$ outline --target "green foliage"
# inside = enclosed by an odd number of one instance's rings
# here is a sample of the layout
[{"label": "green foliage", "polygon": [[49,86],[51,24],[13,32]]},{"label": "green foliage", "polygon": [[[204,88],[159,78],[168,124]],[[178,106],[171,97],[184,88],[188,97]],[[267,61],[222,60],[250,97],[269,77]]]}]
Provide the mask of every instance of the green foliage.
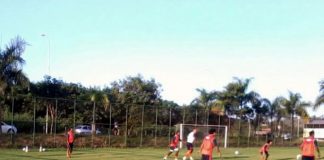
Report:
[{"label": "green foliage", "polygon": [[[113,120],[119,122],[126,122],[127,118],[127,125],[128,133],[132,132],[136,124],[140,124],[142,119],[142,112],[154,108],[153,106],[158,104],[160,101],[160,84],[156,83],[154,79],[148,80],[144,80],[142,76],[140,75],[134,77],[128,77],[125,79],[113,82],[110,90],[111,100],[109,103],[113,103],[117,104],[112,108],[113,117],[119,117]],[[124,114],[126,113],[138,113],[136,114]],[[107,103],[106,99],[103,101]],[[109,96],[109,93],[105,94]]]},{"label": "green foliage", "polygon": [[19,113],[15,112],[15,114],[14,114],[12,118],[12,114],[12,113],[9,109],[5,109],[4,114],[4,121],[11,122],[12,119],[13,118],[14,121],[29,121],[33,119],[33,115],[29,113],[25,112],[23,113]]},{"label": "green foliage", "polygon": [[15,85],[27,86],[28,84],[28,79],[24,73],[22,71],[22,67],[25,62],[22,56],[23,53],[27,44],[22,38],[18,37],[14,38],[16,39],[11,40],[11,42],[6,46],[4,50],[0,50],[0,94],[3,95],[11,92],[11,87]]},{"label": "green foliage", "polygon": [[317,97],[315,101],[314,108],[313,107],[314,110],[318,108],[320,105],[324,104],[324,80],[323,80],[321,81],[320,82],[320,93],[318,97]]},{"label": "green foliage", "polygon": [[[22,67],[25,62],[22,56],[23,53],[27,44],[22,38],[18,37],[14,38],[16,39],[11,40],[11,42],[2,50],[0,45],[0,94],[2,102],[2,105],[6,98],[9,94],[12,95],[15,93],[15,88],[20,87],[24,87],[28,86],[29,81],[25,74],[23,73],[22,68]],[[3,119],[2,114],[3,114],[1,108],[0,109],[0,120]],[[3,105],[1,106],[4,107]]]}]

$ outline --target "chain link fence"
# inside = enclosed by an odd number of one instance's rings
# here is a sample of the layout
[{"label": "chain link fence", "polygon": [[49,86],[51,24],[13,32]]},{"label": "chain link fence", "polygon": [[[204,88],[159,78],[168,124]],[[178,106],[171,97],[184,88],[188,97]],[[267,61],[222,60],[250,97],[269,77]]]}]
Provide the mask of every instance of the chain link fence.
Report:
[{"label": "chain link fence", "polygon": [[[274,145],[298,145],[300,136],[302,136],[304,120],[294,117],[284,117],[279,121],[274,120],[270,121],[268,117],[258,121],[254,119],[247,120],[231,117],[201,108],[189,107],[171,107],[159,105],[131,104],[106,104],[89,101],[82,101],[65,99],[47,98],[32,98],[31,103],[27,104],[15,99],[11,99],[11,106],[1,107],[2,121],[0,139],[0,147],[42,146],[51,147],[65,147],[66,143],[66,133],[69,128],[74,128],[76,136],[75,146],[81,147],[166,147],[175,131],[177,124],[222,125],[228,125],[228,147],[240,147],[259,146],[264,143],[267,139],[274,139]],[[17,132],[9,129],[17,128]],[[207,134],[207,130],[203,132]]]}]

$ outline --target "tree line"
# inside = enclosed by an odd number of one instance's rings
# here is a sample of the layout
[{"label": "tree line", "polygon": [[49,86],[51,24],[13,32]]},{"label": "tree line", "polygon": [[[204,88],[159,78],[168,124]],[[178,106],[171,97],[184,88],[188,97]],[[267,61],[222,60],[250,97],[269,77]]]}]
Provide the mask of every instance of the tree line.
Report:
[{"label": "tree line", "polygon": [[[131,76],[113,82],[108,86],[102,88],[96,87],[86,87],[78,83],[68,83],[50,76],[44,76],[44,79],[38,82],[30,82],[23,70],[23,66],[25,62],[22,56],[27,45],[29,44],[19,37],[15,37],[5,48],[0,50],[0,120],[5,120],[6,113],[10,113],[13,99],[15,102],[15,114],[26,114],[30,118],[33,114],[34,103],[38,103],[36,110],[38,117],[43,119],[47,113],[51,122],[50,132],[52,132],[53,124],[53,120],[57,117],[61,116],[62,120],[66,117],[76,116],[77,121],[81,123],[93,118],[93,106],[96,106],[96,114],[94,119],[96,123],[107,123],[111,122],[109,112],[116,118],[112,121],[125,122],[126,118],[129,123],[129,131],[132,131],[137,123],[141,121],[141,116],[125,116],[124,112],[138,112],[139,106],[144,107],[149,110],[156,106],[163,108],[171,108],[175,111],[172,117],[172,123],[176,123],[181,122],[180,113],[178,109],[185,108],[202,110],[207,114],[204,123],[209,124],[209,117],[214,116],[221,118],[228,118],[229,122],[233,118],[239,121],[239,130],[241,131],[241,121],[251,121],[253,126],[257,128],[260,122],[269,121],[272,129],[274,127],[272,122],[278,122],[284,117],[290,116],[292,129],[294,130],[294,116],[309,117],[306,108],[309,107],[316,109],[324,103],[324,80],[319,81],[319,94],[315,102],[304,102],[300,93],[296,93],[289,91],[288,97],[279,96],[273,100],[263,97],[258,93],[249,89],[251,79],[235,78],[230,82],[221,90],[208,91],[203,88],[197,89],[199,96],[194,99],[189,105],[180,105],[172,101],[165,100],[161,96],[162,86],[152,78],[148,80],[144,79],[142,75]],[[57,113],[55,102],[50,99],[60,99],[69,100],[72,102],[60,104],[60,109]],[[74,113],[72,104],[77,101],[83,104],[78,110],[77,115],[73,115]],[[154,116],[148,116],[145,120],[146,123],[154,123]],[[161,119],[159,124],[168,124],[168,121]],[[49,99],[45,101],[35,101],[36,96],[39,99]],[[72,123],[67,117],[66,119],[67,125]],[[168,113],[161,113],[161,116],[167,117]],[[151,114],[149,111],[144,114]]]}]

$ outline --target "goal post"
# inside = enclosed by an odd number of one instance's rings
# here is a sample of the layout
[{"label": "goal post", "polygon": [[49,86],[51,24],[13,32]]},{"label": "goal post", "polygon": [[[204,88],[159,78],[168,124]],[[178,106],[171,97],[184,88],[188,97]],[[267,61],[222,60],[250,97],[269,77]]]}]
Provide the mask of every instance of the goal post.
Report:
[{"label": "goal post", "polygon": [[195,136],[196,138],[195,143],[197,144],[201,144],[202,141],[205,136],[209,134],[208,133],[209,129],[214,128],[216,131],[216,139],[219,146],[223,145],[225,149],[226,147],[227,149],[228,130],[226,125],[207,125],[189,124],[178,124],[177,126],[179,130],[180,134],[180,139],[182,140],[180,143],[180,148],[182,148],[184,143],[187,139],[187,135],[194,129],[197,129],[197,132]]}]

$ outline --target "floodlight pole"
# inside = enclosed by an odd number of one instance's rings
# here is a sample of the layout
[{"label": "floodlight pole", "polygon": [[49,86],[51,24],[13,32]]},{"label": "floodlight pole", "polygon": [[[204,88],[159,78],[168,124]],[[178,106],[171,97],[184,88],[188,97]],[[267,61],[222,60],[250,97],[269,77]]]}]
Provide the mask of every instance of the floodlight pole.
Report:
[{"label": "floodlight pole", "polygon": [[51,75],[50,68],[50,55],[51,49],[50,44],[50,40],[49,36],[45,34],[41,34],[42,37],[46,37],[48,41],[48,75],[50,76]]},{"label": "floodlight pole", "polygon": [[[42,37],[46,37],[48,41],[48,75],[49,77],[51,73],[50,72],[50,49],[51,51],[50,47],[51,49],[50,44],[50,40],[49,36],[43,33],[44,34],[41,34]],[[45,129],[45,133],[48,134],[48,106],[47,104],[46,111],[46,115],[45,122],[46,120]]]},{"label": "floodlight pole", "polygon": [[300,128],[299,130],[300,124],[300,116],[298,116],[297,119],[297,136],[299,139],[299,134],[300,130],[299,132]]}]

